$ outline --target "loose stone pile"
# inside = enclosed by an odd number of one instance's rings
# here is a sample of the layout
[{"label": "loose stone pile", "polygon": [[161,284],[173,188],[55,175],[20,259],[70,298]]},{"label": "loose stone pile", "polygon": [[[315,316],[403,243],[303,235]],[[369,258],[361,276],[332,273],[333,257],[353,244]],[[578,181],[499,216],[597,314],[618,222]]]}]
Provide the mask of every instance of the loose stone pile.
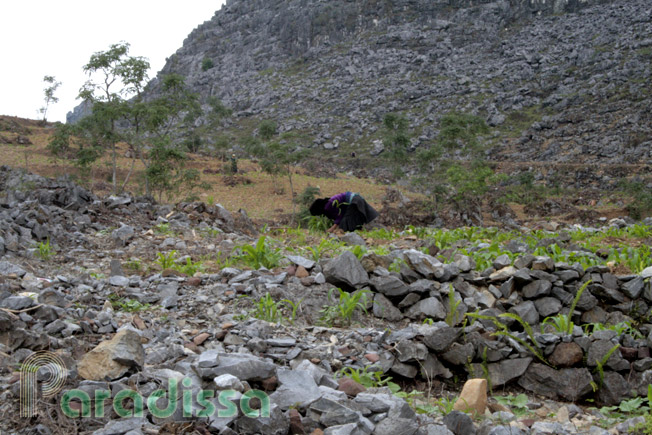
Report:
[{"label": "loose stone pile", "polygon": [[[0,407],[3,415],[17,415],[21,382],[18,368],[41,350],[60,359],[65,387],[38,404],[38,419],[3,419],[0,429],[13,433],[91,432],[98,434],[141,434],[170,430],[182,421],[199,431],[224,434],[285,433],[370,434],[458,434],[627,433],[634,421],[608,432],[596,426],[598,417],[574,404],[562,405],[551,401],[577,402],[592,398],[599,404],[616,404],[634,392],[644,395],[652,380],[651,327],[644,322],[636,331],[585,330],[580,326],[591,323],[616,324],[647,316],[652,298],[648,269],[637,275],[615,275],[605,266],[583,268],[526,253],[526,247],[514,242],[506,247],[519,254],[514,261],[499,256],[488,270],[478,271],[471,257],[457,254],[447,263],[415,246],[392,249],[389,255],[366,254],[359,259],[350,252],[316,262],[296,255],[287,255],[285,267],[275,270],[244,270],[232,267],[188,277],[168,269],[148,276],[125,274],[125,263],[135,252],[174,250],[193,257],[206,252],[228,252],[239,243],[256,241],[238,228],[255,231],[244,215],[234,216],[224,209],[197,204],[161,206],[129,197],[98,199],[71,184],[66,187],[45,179],[29,178],[36,184],[22,195],[7,187],[15,172],[2,167],[3,194],[0,223],[6,241],[0,265]],[[480,403],[478,412],[488,418],[473,421],[467,413],[454,411],[445,416],[420,414],[387,388],[367,388],[335,372],[345,367],[387,374],[409,391],[411,385],[460,387],[466,379],[485,378],[492,391],[519,390],[542,399],[529,401],[537,419],[521,419],[492,401]],[[336,286],[351,292],[369,290],[368,315],[357,312],[351,328],[317,326],[321,308],[330,304],[328,292]],[[289,299],[300,305],[294,324],[275,324],[246,316],[252,303],[268,294],[275,300]],[[50,269],[29,250],[39,229],[59,247],[63,266]],[[575,325],[568,334],[540,326],[544,318],[568,312],[580,288],[588,282],[571,315]],[[61,414],[53,425],[51,409],[69,402],[71,414],[86,412],[79,398],[91,398],[90,418],[73,419]],[[111,303],[116,297],[152,308],[131,312]],[[176,229],[175,235],[156,237],[150,229],[163,222]],[[36,202],[34,196],[53,197],[55,190],[63,200]],[[216,232],[214,237],[192,236],[203,228]],[[40,367],[38,382],[47,382],[47,369]],[[347,235],[347,243],[365,243],[359,236]],[[523,324],[532,325],[531,338]],[[143,399],[141,416],[137,397]],[[103,402],[104,415],[96,414]]]}]

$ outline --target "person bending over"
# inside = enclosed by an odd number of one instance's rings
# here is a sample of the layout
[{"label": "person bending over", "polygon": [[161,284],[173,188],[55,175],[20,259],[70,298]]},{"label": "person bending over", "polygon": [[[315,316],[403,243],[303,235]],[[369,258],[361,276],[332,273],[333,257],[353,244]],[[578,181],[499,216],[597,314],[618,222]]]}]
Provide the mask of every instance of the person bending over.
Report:
[{"label": "person bending over", "polygon": [[366,202],[366,200],[359,194],[347,191],[333,196],[329,198],[319,198],[314,201],[310,207],[310,212],[312,216],[323,215],[334,221],[334,225],[329,228],[328,232],[335,232],[338,228],[348,232],[354,231],[379,216],[378,212]]}]

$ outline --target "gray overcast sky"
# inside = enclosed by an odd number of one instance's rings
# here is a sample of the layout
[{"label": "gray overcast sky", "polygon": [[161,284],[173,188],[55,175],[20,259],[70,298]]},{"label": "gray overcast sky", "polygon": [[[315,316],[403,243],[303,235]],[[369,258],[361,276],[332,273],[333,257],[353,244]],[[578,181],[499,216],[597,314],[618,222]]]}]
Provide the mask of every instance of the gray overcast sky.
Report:
[{"label": "gray overcast sky", "polygon": [[0,5],[0,114],[35,119],[41,118],[38,109],[44,106],[44,75],[54,76],[62,83],[55,95],[60,100],[48,109],[48,121],[65,121],[66,113],[81,101],[76,99],[80,88],[87,78],[81,69],[93,53],[107,50],[110,45],[124,41],[131,45],[129,55],[148,57],[151,67],[148,75],[153,78],[164,65],[166,59],[182,46],[183,41],[193,29],[211,18],[226,0],[188,0],[183,2],[167,0],[113,0],[109,3],[85,0],[3,0]]}]

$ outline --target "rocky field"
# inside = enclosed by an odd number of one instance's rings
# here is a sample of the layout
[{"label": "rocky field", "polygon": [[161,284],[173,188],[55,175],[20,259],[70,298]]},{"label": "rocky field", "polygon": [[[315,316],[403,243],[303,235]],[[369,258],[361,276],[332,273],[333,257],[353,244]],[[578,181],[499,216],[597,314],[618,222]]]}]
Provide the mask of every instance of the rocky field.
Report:
[{"label": "rocky field", "polygon": [[[99,198],[69,181],[48,179],[4,166],[0,170],[0,386],[1,432],[27,434],[89,433],[104,434],[194,433],[247,434],[460,434],[637,433],[636,424],[645,425],[652,369],[649,310],[652,301],[649,223],[614,218],[594,227],[548,225],[548,230],[485,228],[438,229],[377,227],[339,236],[294,229],[258,227],[244,212],[232,213],[221,206],[198,203],[163,205],[127,195]],[[29,397],[26,386],[34,388],[38,395]]]}]

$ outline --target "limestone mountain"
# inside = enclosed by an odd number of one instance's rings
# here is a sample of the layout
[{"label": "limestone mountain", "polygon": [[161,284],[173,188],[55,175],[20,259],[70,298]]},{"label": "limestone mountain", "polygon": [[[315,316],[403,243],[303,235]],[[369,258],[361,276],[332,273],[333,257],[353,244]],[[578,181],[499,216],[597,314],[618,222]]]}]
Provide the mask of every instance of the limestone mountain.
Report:
[{"label": "limestone mountain", "polygon": [[644,0],[601,1],[589,0],[524,1],[410,0],[229,0],[211,19],[198,26],[150,84],[148,92],[155,96],[160,74],[181,73],[203,100],[215,97],[234,111],[222,130],[237,142],[243,133],[251,133],[262,119],[275,120],[281,133],[290,132],[301,146],[324,150],[330,156],[348,156],[352,150],[366,156],[381,152],[381,126],[384,115],[393,112],[407,116],[411,135],[411,151],[429,148],[437,138],[441,116],[452,111],[481,116],[493,130],[486,140],[488,158],[498,161],[619,164],[647,163],[650,156],[652,89],[652,7]]}]

